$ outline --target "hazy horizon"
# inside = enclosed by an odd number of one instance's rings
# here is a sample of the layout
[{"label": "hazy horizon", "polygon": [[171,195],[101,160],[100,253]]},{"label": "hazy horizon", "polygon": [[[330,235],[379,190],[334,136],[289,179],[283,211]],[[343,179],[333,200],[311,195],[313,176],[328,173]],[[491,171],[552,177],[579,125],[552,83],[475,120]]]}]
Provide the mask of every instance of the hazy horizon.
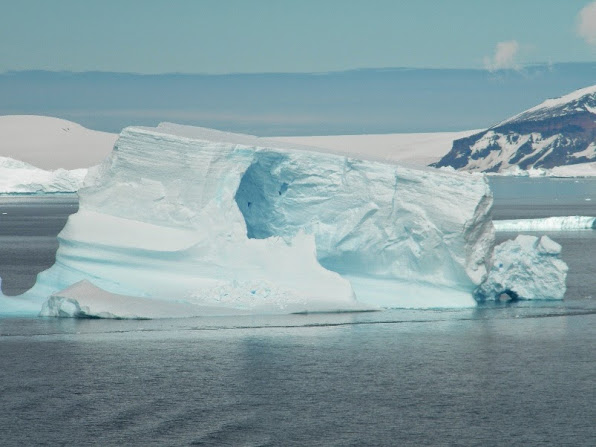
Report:
[{"label": "hazy horizon", "polygon": [[402,68],[359,69],[322,73],[185,74],[143,74],[112,72],[59,72],[40,70],[16,71],[0,74],[0,115],[22,114],[45,115],[67,119],[97,130],[116,132],[129,125],[153,125],[167,121],[266,136],[451,131],[486,128],[543,101],[596,83],[596,63],[569,63],[526,66],[522,69],[490,71],[477,69],[430,69]]},{"label": "hazy horizon", "polygon": [[416,70],[439,71],[468,71],[486,73],[496,76],[509,72],[523,74],[529,70],[539,68],[548,68],[558,65],[594,65],[596,61],[585,60],[583,61],[542,61],[530,62],[515,68],[501,68],[494,70],[489,70],[483,67],[442,67],[420,66],[367,66],[342,69],[311,71],[302,70],[294,71],[243,71],[219,73],[201,72],[163,71],[164,72],[147,73],[131,71],[123,71],[88,69],[84,70],[52,69],[35,68],[27,69],[8,69],[0,71],[0,75],[28,73],[83,74],[106,74],[133,75],[146,77],[175,75],[186,76],[197,76],[214,77],[243,75],[247,76],[264,75],[319,75],[365,71],[407,71]]}]

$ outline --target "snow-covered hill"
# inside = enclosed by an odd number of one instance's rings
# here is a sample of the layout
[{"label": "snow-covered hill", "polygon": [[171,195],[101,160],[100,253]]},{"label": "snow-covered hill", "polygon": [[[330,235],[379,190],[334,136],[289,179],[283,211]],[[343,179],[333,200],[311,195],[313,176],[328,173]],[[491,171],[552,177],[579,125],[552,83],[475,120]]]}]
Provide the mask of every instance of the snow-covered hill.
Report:
[{"label": "snow-covered hill", "polygon": [[78,124],[65,120],[51,117],[28,115],[7,115],[0,117],[0,157],[8,157],[16,160],[20,160],[45,170],[86,168],[98,164],[111,152],[118,135],[109,133],[96,131],[85,128]]},{"label": "snow-covered hill", "polygon": [[461,170],[491,172],[505,172],[517,166],[523,170],[539,168],[548,169],[572,165],[581,169],[581,165],[596,161],[596,86],[592,86],[555,99],[550,99],[538,105],[477,134],[454,141],[451,151],[434,165],[438,167],[450,166]]}]

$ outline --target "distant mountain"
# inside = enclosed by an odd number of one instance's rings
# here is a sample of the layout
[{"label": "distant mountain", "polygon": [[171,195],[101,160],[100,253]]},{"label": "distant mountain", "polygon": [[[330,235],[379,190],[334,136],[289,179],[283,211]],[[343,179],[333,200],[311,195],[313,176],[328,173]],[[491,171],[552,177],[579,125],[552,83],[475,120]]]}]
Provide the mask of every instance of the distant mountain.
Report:
[{"label": "distant mountain", "polygon": [[550,168],[596,161],[596,86],[586,87],[559,98],[546,100],[542,103],[475,135],[454,141],[451,151],[435,164],[436,167],[451,166],[460,170],[491,172],[501,172],[515,166],[525,170],[532,168]]},{"label": "distant mountain", "polygon": [[87,128],[117,133],[125,126],[134,125],[154,126],[165,121],[263,136],[293,136],[441,132],[482,129],[548,98],[558,96],[596,82],[596,62],[526,66],[519,70],[419,69],[404,68],[367,69],[325,73],[277,73],[212,75],[190,74],[162,74],[150,75],[94,72],[78,73],[33,71],[0,73],[0,115],[38,115],[53,116],[79,123]]}]

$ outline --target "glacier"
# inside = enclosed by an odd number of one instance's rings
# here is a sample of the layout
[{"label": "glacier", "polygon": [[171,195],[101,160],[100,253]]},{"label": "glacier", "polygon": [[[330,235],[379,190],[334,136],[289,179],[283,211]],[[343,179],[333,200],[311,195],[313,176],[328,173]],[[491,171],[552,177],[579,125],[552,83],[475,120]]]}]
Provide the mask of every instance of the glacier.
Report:
[{"label": "glacier", "polygon": [[530,300],[535,299],[564,299],[566,288],[565,284],[568,268],[565,262],[560,259],[561,246],[546,236],[539,237],[527,235],[520,235],[515,239],[506,241],[496,246],[494,251],[492,267],[487,279],[477,291],[478,300],[498,300],[504,295],[509,298]]},{"label": "glacier", "polygon": [[554,216],[554,217],[530,219],[494,220],[493,224],[497,232],[541,231],[564,231],[587,230],[592,230],[596,228],[596,217],[590,216]]},{"label": "glacier", "polygon": [[[406,167],[374,159],[356,159],[337,152],[209,129],[163,123],[156,127],[130,127],[123,130],[110,156],[100,165],[90,169],[79,193],[80,205],[59,235],[55,266],[39,274],[34,288],[19,297],[0,297],[0,313],[35,312],[45,316],[124,318],[146,318],[236,314],[359,311],[389,307],[423,308],[476,306],[476,300],[489,299],[494,288],[483,286],[494,269],[493,253],[495,233],[491,218],[492,197],[486,177],[428,168]],[[511,251],[511,255],[536,258],[531,252]]]}]

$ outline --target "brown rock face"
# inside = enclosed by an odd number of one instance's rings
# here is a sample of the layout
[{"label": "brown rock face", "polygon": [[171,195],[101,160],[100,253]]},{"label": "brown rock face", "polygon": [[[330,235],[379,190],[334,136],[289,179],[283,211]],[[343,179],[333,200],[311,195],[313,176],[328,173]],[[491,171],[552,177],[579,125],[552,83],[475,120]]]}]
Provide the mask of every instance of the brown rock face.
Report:
[{"label": "brown rock face", "polygon": [[577,92],[567,95],[572,99],[565,101],[565,97],[547,101],[541,105],[522,113],[491,128],[470,137],[454,141],[451,151],[435,164],[436,167],[449,166],[462,170],[489,172],[500,172],[515,165],[522,169],[537,168],[545,168],[596,161],[596,91],[578,97]]}]

